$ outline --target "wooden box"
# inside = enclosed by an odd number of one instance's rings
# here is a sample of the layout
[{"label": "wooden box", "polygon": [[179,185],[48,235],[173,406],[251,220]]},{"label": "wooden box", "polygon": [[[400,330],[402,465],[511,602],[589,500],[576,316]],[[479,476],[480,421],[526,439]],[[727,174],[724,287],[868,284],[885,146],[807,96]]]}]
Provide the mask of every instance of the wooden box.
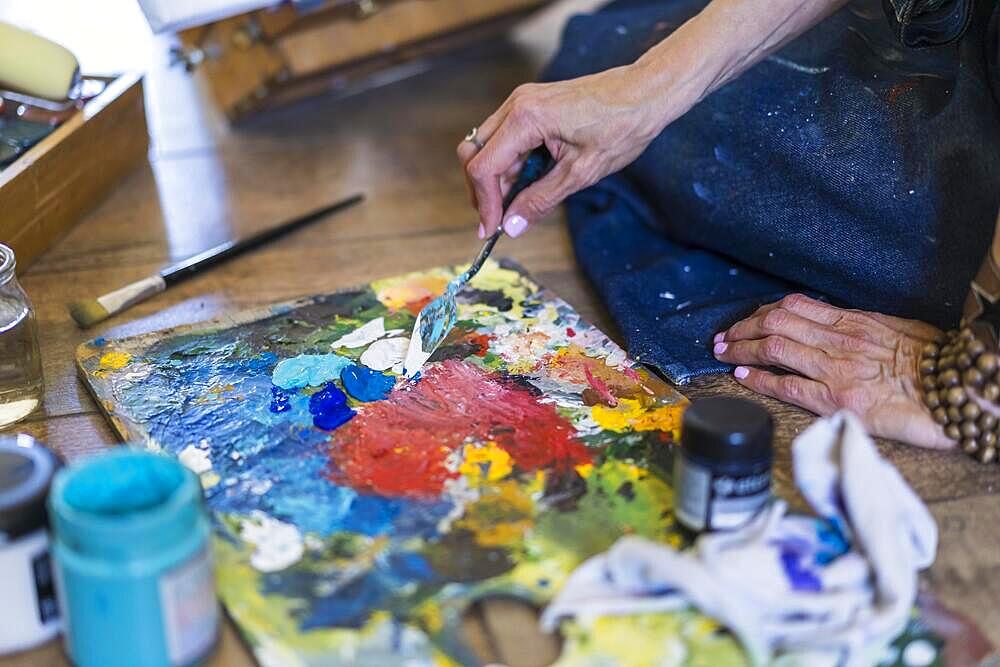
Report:
[{"label": "wooden box", "polygon": [[254,112],[364,79],[393,66],[428,57],[496,33],[549,0],[328,0],[307,13],[286,3],[275,8],[256,11],[180,32],[181,48],[175,50],[175,57],[189,69],[200,71],[220,108],[233,120]]},{"label": "wooden box", "polygon": [[115,78],[93,77],[107,81],[106,88],[54,131],[0,173],[0,240],[13,248],[17,257],[18,271],[22,271],[76,222],[99,204],[122,178],[147,157],[148,141],[141,74],[125,74]]}]

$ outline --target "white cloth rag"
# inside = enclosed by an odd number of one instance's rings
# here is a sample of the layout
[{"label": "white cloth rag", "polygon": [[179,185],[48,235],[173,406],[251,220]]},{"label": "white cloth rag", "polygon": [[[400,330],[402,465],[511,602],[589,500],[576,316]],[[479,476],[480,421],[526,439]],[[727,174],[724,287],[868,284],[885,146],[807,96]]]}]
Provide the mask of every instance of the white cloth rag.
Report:
[{"label": "white cloth rag", "polygon": [[786,515],[787,504],[776,499],[741,529],[700,535],[692,547],[682,552],[638,537],[625,537],[604,554],[589,559],[576,570],[542,616],[542,626],[550,632],[564,619],[675,610],[693,606],[728,627],[740,640],[753,663],[761,666],[780,656],[782,664],[868,666],[906,626],[917,593],[917,572],[933,563],[938,531],[930,513],[892,465],[881,458],[857,417],[843,411],[828,419],[819,419],[793,443],[794,478],[803,496],[821,518]]}]

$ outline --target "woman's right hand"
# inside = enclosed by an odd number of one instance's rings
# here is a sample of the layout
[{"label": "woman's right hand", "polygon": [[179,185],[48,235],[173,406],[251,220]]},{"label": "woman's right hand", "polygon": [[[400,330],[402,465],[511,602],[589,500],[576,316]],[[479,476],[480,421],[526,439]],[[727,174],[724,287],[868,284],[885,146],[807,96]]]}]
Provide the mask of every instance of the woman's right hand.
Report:
[{"label": "woman's right hand", "polygon": [[[572,194],[623,168],[636,159],[663,127],[664,109],[653,103],[639,63],[561,82],[522,85],[478,128],[477,139],[484,145],[480,151],[472,141],[462,141],[457,150],[467,178],[471,200],[481,216],[480,239],[493,233],[500,224],[511,237],[517,237]],[[544,143],[557,163],[547,175],[518,195],[504,216],[503,201],[528,154]]]}]

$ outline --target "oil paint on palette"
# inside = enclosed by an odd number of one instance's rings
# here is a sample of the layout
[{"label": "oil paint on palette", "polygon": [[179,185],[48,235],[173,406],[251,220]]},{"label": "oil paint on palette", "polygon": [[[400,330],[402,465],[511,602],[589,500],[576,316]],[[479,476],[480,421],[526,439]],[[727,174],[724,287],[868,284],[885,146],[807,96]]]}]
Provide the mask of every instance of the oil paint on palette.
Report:
[{"label": "oil paint on palette", "polygon": [[[459,629],[463,612],[472,601],[490,595],[515,595],[537,606],[548,601],[574,567],[627,533],[675,541],[667,475],[685,398],[631,361],[617,345],[509,262],[490,262],[459,295],[458,324],[414,382],[399,377],[415,315],[455,274],[455,268],[439,269],[378,281],[362,287],[262,309],[227,320],[120,340],[96,340],[80,347],[77,360],[83,377],[122,438],[175,455],[200,476],[215,523],[219,594],[262,665],[388,665],[477,664]],[[719,638],[706,620],[690,614],[687,636],[708,651],[740,655],[730,639]],[[578,636],[563,660],[587,654],[586,642]]]},{"label": "oil paint on palette", "polygon": [[[458,296],[458,324],[414,382],[399,377],[416,315],[462,267],[432,270],[378,281],[358,288],[260,309],[225,320],[119,340],[98,339],[78,348],[80,374],[123,439],[172,454],[199,474],[214,521],[217,581],[223,602],[260,663],[266,667],[477,665],[478,659],[463,637],[462,616],[474,601],[491,596],[514,596],[538,607],[549,601],[575,567],[628,533],[678,544],[668,477],[685,398],[630,360],[618,346],[510,262],[490,262]],[[670,664],[712,667],[747,664],[739,645],[710,619],[689,611],[566,623],[559,667]]]}]

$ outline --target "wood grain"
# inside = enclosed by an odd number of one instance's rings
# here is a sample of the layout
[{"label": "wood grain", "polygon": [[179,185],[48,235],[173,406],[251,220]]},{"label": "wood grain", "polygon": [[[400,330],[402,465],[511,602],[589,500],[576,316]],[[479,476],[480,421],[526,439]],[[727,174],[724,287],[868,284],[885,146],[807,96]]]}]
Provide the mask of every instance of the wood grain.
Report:
[{"label": "wood grain", "polygon": [[148,143],[141,76],[133,73],[107,80],[107,88],[0,174],[0,238],[15,250],[21,273],[85,214],[94,209],[128,172],[145,159]]},{"label": "wood grain", "polygon": [[[454,157],[454,147],[470,127],[482,121],[517,84],[533,77],[534,67],[518,49],[498,44],[409,80],[346,99],[324,98],[262,116],[235,130],[224,125],[212,105],[184,72],[165,69],[165,57],[156,57],[147,78],[147,104],[154,148],[152,163],[130,174],[107,200],[28,270],[22,279],[38,310],[47,390],[43,409],[12,430],[28,431],[74,461],[117,442],[73,371],[74,347],[91,337],[130,335],[231,314],[251,306],[326,291],[401,272],[467,260],[478,247],[474,219]],[[893,443],[879,446],[930,506],[941,527],[941,548],[925,583],[939,597],[977,622],[992,642],[1000,644],[999,542],[992,522],[1000,515],[1000,473],[955,454],[923,451]],[[242,235],[361,189],[369,195],[366,203],[195,278],[87,332],[78,331],[65,310],[65,302],[97,295],[148,274],[160,266],[237,235]],[[513,257],[543,283],[620,342],[607,313],[574,263],[569,236],[558,214],[521,240],[504,240],[496,253]],[[531,615],[491,602],[466,619],[472,641],[485,658],[513,665],[542,664],[551,654],[551,643],[535,645]],[[809,413],[758,396],[777,422],[777,490],[794,499],[789,453],[790,440],[812,422]],[[56,642],[39,650],[0,660],[0,667],[48,667],[67,664]],[[701,378],[680,389],[693,399],[720,393],[750,395],[727,376]],[[210,665],[242,666],[253,664],[236,635],[228,628]],[[37,0],[30,4],[41,14],[57,14],[57,0]],[[73,46],[85,61],[87,41]]]}]

